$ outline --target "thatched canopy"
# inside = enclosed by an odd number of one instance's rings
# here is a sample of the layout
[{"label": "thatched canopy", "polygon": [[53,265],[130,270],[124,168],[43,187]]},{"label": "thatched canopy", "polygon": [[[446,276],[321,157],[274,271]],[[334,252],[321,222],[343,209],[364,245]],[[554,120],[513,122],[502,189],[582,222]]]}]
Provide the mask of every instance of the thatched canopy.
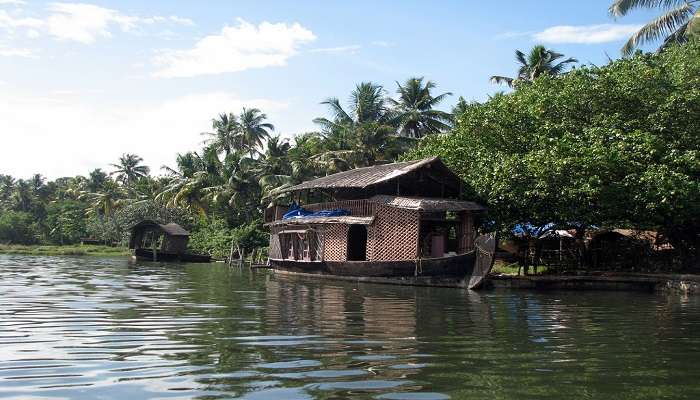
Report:
[{"label": "thatched canopy", "polygon": [[474,202],[449,199],[432,198],[407,197],[383,195],[377,195],[370,198],[370,201],[386,205],[392,207],[422,211],[433,212],[454,211],[452,212],[465,211],[485,211],[484,207]]},{"label": "thatched canopy", "polygon": [[390,195],[408,195],[440,197],[458,197],[462,183],[461,179],[454,173],[437,157],[426,159],[373,166],[345,171],[312,180],[280,190],[276,193],[298,192],[306,190],[318,190],[334,193],[340,198],[350,198],[369,197],[365,195],[383,194]]},{"label": "thatched canopy", "polygon": [[266,226],[289,225],[318,224],[346,224],[369,225],[374,221],[374,217],[343,216],[342,216],[334,216],[330,217],[304,217],[279,220],[266,224]]},{"label": "thatched canopy", "polygon": [[136,248],[138,243],[142,240],[146,232],[155,232],[164,235],[168,240],[165,242],[178,243],[176,247],[183,247],[179,243],[184,243],[185,247],[190,233],[182,227],[176,223],[160,224],[152,220],[143,220],[131,228],[131,233],[129,245],[129,248]]}]

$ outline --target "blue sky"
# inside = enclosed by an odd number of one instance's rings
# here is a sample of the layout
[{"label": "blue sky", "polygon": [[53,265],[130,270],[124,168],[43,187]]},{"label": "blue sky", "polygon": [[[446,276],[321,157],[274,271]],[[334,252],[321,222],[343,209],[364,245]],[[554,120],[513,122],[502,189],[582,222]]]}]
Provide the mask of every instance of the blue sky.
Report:
[{"label": "blue sky", "polygon": [[24,177],[39,172],[51,178],[86,173],[93,168],[107,166],[125,152],[140,154],[156,173],[162,164],[172,164],[176,153],[200,148],[200,133],[209,129],[211,119],[221,112],[239,111],[242,106],[262,108],[283,137],[314,129],[312,118],[326,114],[319,102],[332,95],[344,100],[357,82],[372,81],[382,84],[390,95],[396,90],[395,81],[422,75],[438,84],[438,90],[455,93],[444,105],[447,110],[460,96],[479,101],[504,88],[488,83],[491,74],[512,76],[516,69],[513,52],[540,43],[586,63],[605,64],[608,55],[615,59],[628,34],[654,15],[641,11],[616,21],[606,14],[611,0],[569,1],[440,1],[356,1],[350,2],[294,1],[98,1],[83,3],[0,0],[0,173]]}]

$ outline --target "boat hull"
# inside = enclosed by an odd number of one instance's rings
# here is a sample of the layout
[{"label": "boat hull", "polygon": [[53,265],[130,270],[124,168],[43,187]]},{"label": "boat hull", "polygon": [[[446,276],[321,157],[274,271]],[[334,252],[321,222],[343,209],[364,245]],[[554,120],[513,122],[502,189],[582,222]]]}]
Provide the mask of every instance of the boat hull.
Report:
[{"label": "boat hull", "polygon": [[153,250],[149,249],[134,249],[133,256],[136,260],[145,261],[170,262],[180,262],[203,263],[209,263],[212,258],[208,255],[204,255],[184,253],[179,254],[173,253],[168,253],[157,251],[156,254],[156,259],[153,258]]},{"label": "boat hull", "polygon": [[363,278],[414,278],[418,277],[445,278],[463,278],[471,275],[474,267],[475,257],[474,251],[466,254],[446,257],[403,261],[327,261],[319,262],[284,260],[270,260],[268,268],[278,271],[318,275]]}]

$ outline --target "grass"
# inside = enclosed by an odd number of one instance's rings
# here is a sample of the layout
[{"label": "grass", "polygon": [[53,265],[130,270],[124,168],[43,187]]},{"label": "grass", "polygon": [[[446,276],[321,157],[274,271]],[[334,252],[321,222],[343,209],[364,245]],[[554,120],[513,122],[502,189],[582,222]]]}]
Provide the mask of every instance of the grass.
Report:
[{"label": "grass", "polygon": [[[496,260],[490,274],[513,275],[514,276],[518,275],[518,263],[509,263],[502,260]],[[537,274],[532,266],[530,266],[529,271],[529,275],[538,275],[545,274],[548,270],[548,266],[541,265],[536,268]],[[524,269],[520,268],[521,275],[524,274]]]},{"label": "grass", "polygon": [[97,256],[101,257],[110,256],[125,256],[130,254],[129,249],[122,247],[114,247],[99,245],[14,245],[0,244],[0,254],[29,255],[47,255],[70,256]]}]

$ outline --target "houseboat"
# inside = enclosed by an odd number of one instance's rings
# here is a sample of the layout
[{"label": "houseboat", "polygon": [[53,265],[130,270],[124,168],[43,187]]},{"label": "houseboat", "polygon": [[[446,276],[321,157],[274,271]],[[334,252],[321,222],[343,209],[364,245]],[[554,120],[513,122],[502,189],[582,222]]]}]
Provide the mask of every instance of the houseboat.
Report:
[{"label": "houseboat", "polygon": [[495,243],[494,236],[476,238],[475,221],[486,209],[477,203],[459,199],[463,183],[438,157],[420,160],[395,163],[355,169],[323,177],[281,190],[277,194],[286,193],[292,200],[291,207],[271,206],[265,212],[265,224],[270,230],[269,258],[267,267],[275,271],[341,277],[366,281],[423,284],[457,283],[463,286],[477,286],[491,268]]},{"label": "houseboat", "polygon": [[206,255],[194,254],[186,252],[190,234],[187,230],[175,223],[161,224],[152,220],[143,220],[131,228],[129,247],[132,251],[132,258],[136,260],[149,261],[170,261],[193,262],[210,262],[210,256]]}]

